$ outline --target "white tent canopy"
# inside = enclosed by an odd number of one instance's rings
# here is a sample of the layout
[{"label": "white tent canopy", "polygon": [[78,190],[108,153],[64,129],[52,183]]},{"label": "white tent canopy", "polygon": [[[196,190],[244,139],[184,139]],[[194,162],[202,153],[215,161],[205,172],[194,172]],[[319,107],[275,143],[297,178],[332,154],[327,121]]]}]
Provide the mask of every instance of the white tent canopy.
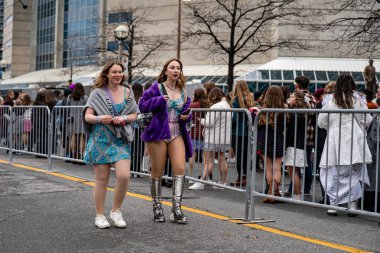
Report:
[{"label": "white tent canopy", "polygon": [[[9,79],[3,80],[0,85],[24,84],[42,84],[67,82],[70,78],[70,72],[68,68],[62,68],[58,69],[52,69],[36,71],[32,72]],[[80,78],[78,77],[91,73],[98,67],[92,66],[88,66],[84,67],[74,67],[73,79]]]},{"label": "white tent canopy", "polygon": [[[251,80],[254,72],[258,70],[292,70],[317,71],[362,72],[368,63],[368,59],[329,58],[294,57],[280,57],[262,65],[239,65],[235,67],[234,76],[241,76],[237,79]],[[30,84],[51,84],[66,83],[70,77],[68,68],[63,68],[59,69],[54,69],[35,71],[13,78],[2,81],[0,86],[5,85]],[[186,77],[193,76],[209,77],[212,76],[226,76],[228,73],[228,65],[203,65],[189,66],[185,65],[183,70]],[[83,67],[74,67],[73,82],[80,82],[86,85],[92,85],[93,81],[100,72],[102,67],[96,66],[87,66]],[[142,76],[156,78],[162,67],[154,68],[142,68],[135,71],[135,76]],[[380,59],[374,59],[374,65],[377,70],[380,70]]]},{"label": "white tent canopy", "polygon": [[[9,79],[3,80],[0,86],[3,85],[32,84],[48,84],[67,83],[70,77],[70,73],[68,68],[61,68],[59,69],[54,69],[35,71]],[[227,65],[208,65],[186,66],[185,64],[183,72],[187,76],[226,76],[228,73],[228,69]],[[95,66],[87,66],[83,67],[74,67],[73,82],[80,82],[86,85],[92,85],[93,80],[98,76],[101,70],[101,67]],[[142,68],[135,71],[135,76],[152,77],[154,78],[158,76],[161,70],[161,66],[160,68]],[[235,67],[235,76],[245,75],[254,69],[255,65],[240,65]]]},{"label": "white tent canopy", "polygon": [[[266,70],[273,71],[277,70],[290,71],[326,71],[349,72],[363,72],[365,67],[369,64],[367,59],[340,58],[323,58],[301,57],[280,57],[271,61],[256,68],[252,72],[238,78],[239,79],[249,80],[257,78],[257,74],[255,72],[262,70]],[[374,65],[377,70],[380,70],[380,59],[374,59]]]},{"label": "white tent canopy", "polygon": [[[368,59],[330,58],[317,58],[295,57],[280,57],[260,66],[258,69],[279,70],[304,70],[327,71],[336,71],[345,72],[343,71],[352,72],[362,72],[368,63]],[[374,66],[378,69],[380,69],[380,60],[374,60]]]}]

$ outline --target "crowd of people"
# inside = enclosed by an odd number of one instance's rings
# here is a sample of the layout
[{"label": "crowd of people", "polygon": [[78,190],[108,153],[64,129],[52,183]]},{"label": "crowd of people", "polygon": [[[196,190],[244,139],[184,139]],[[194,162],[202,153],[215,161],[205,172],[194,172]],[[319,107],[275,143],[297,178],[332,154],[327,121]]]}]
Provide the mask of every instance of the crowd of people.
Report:
[{"label": "crowd of people", "polygon": [[[355,210],[362,194],[365,183],[373,189],[364,195],[364,208],[372,211],[375,202],[373,191],[380,188],[373,185],[373,177],[379,174],[374,153],[369,147],[373,147],[375,138],[367,142],[366,130],[378,123],[377,115],[372,116],[370,112],[360,114],[323,113],[324,109],[377,109],[380,103],[380,87],[374,95],[373,86],[358,92],[352,75],[341,73],[335,82],[331,82],[313,94],[309,90],[309,79],[304,76],[295,77],[294,91],[288,86],[272,85],[262,93],[250,91],[246,81],[239,80],[231,93],[226,94],[212,82],[205,83],[203,88],[196,89],[192,99],[187,96],[182,62],[176,58],[165,63],[158,78],[153,84],[143,87],[139,84],[125,85],[124,65],[116,61],[107,62],[96,80],[90,95],[86,97],[82,83],[73,84],[63,92],[40,88],[33,102],[28,94],[9,91],[4,99],[0,98],[0,104],[13,107],[13,114],[0,117],[1,134],[5,139],[9,126],[9,120],[13,120],[12,129],[13,148],[43,155],[48,154],[48,120],[46,105],[51,111],[56,106],[65,107],[76,106],[76,110],[68,108],[65,112],[54,115],[53,137],[66,132],[60,139],[65,157],[82,160],[93,165],[95,174],[94,200],[96,213],[95,226],[106,229],[111,226],[105,215],[105,200],[111,168],[116,170],[116,188],[110,217],[116,227],[126,227],[121,210],[130,179],[131,160],[138,161],[131,166],[146,170],[139,162],[143,157],[149,157],[150,185],[153,208],[153,221],[165,222],[161,193],[162,179],[168,160],[173,173],[171,222],[186,224],[188,220],[181,207],[185,181],[186,162],[189,161],[189,175],[193,177],[195,161],[203,161],[201,180],[212,180],[213,167],[216,162],[219,168],[219,185],[244,187],[247,183],[248,170],[253,169],[247,164],[251,142],[248,138],[250,132],[247,114],[229,109],[249,109],[253,120],[258,114],[257,143],[257,155],[264,165],[267,198],[262,199],[264,203],[277,203],[275,196],[287,196],[299,201],[311,193],[314,175],[319,174],[322,194],[320,203],[330,205],[344,205]],[[153,113],[150,123],[143,130],[136,127],[137,113]],[[229,164],[226,155],[235,160],[237,178],[228,183]],[[190,185],[189,190],[203,190],[205,185],[200,180]],[[289,189],[284,190],[283,167],[290,178]],[[140,142],[141,137],[143,152],[137,152],[133,142]],[[302,109],[322,109],[320,113],[298,112]],[[275,112],[259,113],[262,109],[276,109]],[[336,211],[329,210],[328,214],[336,215]],[[201,108],[206,110],[190,112],[194,109]]]},{"label": "crowd of people", "polygon": [[[13,149],[38,153],[37,157],[48,154],[48,143],[49,115],[53,113],[53,108],[58,106],[62,107],[75,106],[84,106],[88,98],[81,83],[72,84],[64,91],[40,88],[37,92],[33,100],[29,93],[9,90],[4,98],[0,99],[1,105],[12,107],[13,115],[5,110],[1,110],[5,117],[1,119],[0,127],[1,138],[7,141],[6,145],[10,145],[9,141],[6,137],[8,131],[12,130],[12,142]],[[55,119],[53,123],[53,139],[54,145],[52,145],[53,153],[57,151],[58,141],[64,149],[63,154],[69,158],[82,159],[86,142],[83,132],[81,120],[81,108],[75,109],[67,108],[60,111],[56,110],[53,115]],[[12,120],[12,129],[10,127],[10,120]]]},{"label": "crowd of people", "polygon": [[[305,76],[296,77],[295,82],[295,91],[288,97],[284,96],[279,86],[273,85],[265,93],[262,109],[268,108],[277,109],[277,112],[264,113],[260,115],[258,132],[258,148],[266,166],[267,194],[274,196],[289,196],[296,200],[301,200],[304,196],[311,195],[313,176],[318,174],[322,192],[321,204],[344,206],[349,209],[357,209],[359,201],[364,194],[363,205],[365,210],[374,210],[374,195],[370,193],[364,193],[371,187],[369,174],[376,178],[379,173],[376,163],[376,154],[370,151],[368,143],[371,137],[373,142],[379,138],[375,132],[372,136],[366,131],[371,125],[378,124],[377,114],[365,113],[323,113],[323,110],[335,110],[352,109],[365,110],[378,108],[378,101],[371,97],[372,91],[368,89],[358,92],[353,78],[350,74],[343,73],[338,76],[336,82],[331,82],[324,88],[318,89],[313,96],[308,90],[309,81]],[[288,191],[279,191],[282,180],[282,168],[284,164],[291,181]],[[292,114],[291,109],[307,109],[309,108],[323,109],[318,113],[308,113],[303,110]],[[269,196],[262,201],[265,203],[276,203],[275,199]],[[372,192],[380,190],[372,178]],[[337,215],[336,210],[328,210],[328,215]],[[285,113],[280,111],[283,109],[290,109]],[[314,167],[314,156],[316,156],[316,163]]]}]

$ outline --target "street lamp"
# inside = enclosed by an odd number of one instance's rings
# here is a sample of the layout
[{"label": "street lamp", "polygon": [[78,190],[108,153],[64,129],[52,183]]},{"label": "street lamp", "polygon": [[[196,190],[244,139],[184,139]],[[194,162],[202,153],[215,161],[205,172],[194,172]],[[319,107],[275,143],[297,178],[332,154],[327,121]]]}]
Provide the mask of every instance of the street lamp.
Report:
[{"label": "street lamp", "polygon": [[123,42],[123,41],[127,39],[128,35],[128,31],[127,27],[123,25],[119,25],[114,31],[114,36],[115,38],[118,42],[118,61],[121,62],[122,60]]},{"label": "street lamp", "polygon": [[8,66],[8,64],[4,59],[0,61],[0,68],[2,73],[1,78],[2,80],[3,78],[3,74],[5,70]]},{"label": "street lamp", "polygon": [[177,0],[179,1],[178,6],[178,21],[177,38],[177,59],[180,59],[181,43],[181,21],[182,5],[182,1],[185,2],[189,2],[192,0]]}]

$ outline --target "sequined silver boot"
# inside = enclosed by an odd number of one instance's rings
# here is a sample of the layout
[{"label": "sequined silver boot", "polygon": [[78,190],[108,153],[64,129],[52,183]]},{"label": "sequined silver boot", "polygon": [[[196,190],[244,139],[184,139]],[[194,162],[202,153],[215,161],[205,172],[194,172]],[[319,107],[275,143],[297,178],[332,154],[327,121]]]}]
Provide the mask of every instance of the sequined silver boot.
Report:
[{"label": "sequined silver boot", "polygon": [[150,180],[151,192],[152,199],[153,205],[153,218],[155,222],[165,222],[165,217],[164,217],[162,205],[161,200],[161,178],[154,178]]},{"label": "sequined silver boot", "polygon": [[181,209],[181,205],[182,197],[184,189],[185,175],[180,175],[182,176],[177,176],[173,177],[173,188],[172,186],[173,191],[172,208],[172,212],[170,216],[170,221],[181,224],[186,224],[187,222],[187,216],[184,215]]}]

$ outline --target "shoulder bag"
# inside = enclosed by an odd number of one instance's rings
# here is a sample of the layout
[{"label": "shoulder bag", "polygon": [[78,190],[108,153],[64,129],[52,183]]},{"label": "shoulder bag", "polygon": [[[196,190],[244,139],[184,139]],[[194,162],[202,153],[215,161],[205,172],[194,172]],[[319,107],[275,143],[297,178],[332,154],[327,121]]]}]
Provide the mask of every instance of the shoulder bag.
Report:
[{"label": "shoulder bag", "polygon": [[[139,113],[137,117],[137,123],[139,127],[139,128],[144,129],[148,126],[149,126],[153,117],[153,113],[151,112],[147,112],[149,113]],[[160,84],[162,88],[161,90],[164,95],[167,95],[167,92],[165,88],[162,84]]]},{"label": "shoulder bag", "polygon": [[[120,132],[122,137],[125,142],[129,143],[133,141],[134,139],[134,131],[132,125],[127,123],[120,126],[121,127],[121,131]],[[117,116],[121,116],[120,115],[117,111],[113,98],[113,97],[108,88],[106,88],[106,92],[108,97],[111,102],[112,106],[112,108],[109,108],[110,112],[113,117]]]}]

